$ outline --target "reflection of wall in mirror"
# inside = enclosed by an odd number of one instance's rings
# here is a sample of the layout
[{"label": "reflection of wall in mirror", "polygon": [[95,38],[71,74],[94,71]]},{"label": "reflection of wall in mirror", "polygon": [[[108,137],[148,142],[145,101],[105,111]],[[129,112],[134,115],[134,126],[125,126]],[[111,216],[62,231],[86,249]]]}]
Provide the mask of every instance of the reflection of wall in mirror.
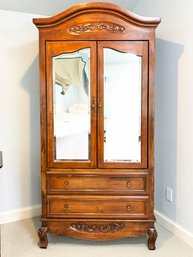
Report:
[{"label": "reflection of wall in mirror", "polygon": [[64,112],[68,112],[70,106],[77,103],[81,103],[88,104],[88,97],[83,89],[74,85],[70,85],[69,88],[65,94],[66,95],[62,95],[61,92],[61,86],[55,84],[55,113]]},{"label": "reflection of wall in mirror", "polygon": [[106,63],[105,66],[105,110],[105,132],[106,142],[104,147],[105,155],[105,161],[111,161],[141,161],[141,144],[140,140],[141,130],[141,77],[140,75],[141,65],[140,61],[136,55],[137,61],[128,62],[124,63]]}]

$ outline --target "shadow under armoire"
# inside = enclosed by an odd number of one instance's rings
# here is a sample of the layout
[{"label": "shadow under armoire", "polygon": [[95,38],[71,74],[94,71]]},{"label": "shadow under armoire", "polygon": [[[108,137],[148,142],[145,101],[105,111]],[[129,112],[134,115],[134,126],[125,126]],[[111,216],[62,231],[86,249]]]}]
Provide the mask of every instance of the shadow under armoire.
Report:
[{"label": "shadow under armoire", "polygon": [[155,243],[157,235],[154,225],[155,220],[154,213],[154,75],[155,53],[155,30],[160,22],[160,18],[147,18],[138,16],[114,4],[101,2],[95,2],[77,5],[55,16],[48,18],[36,18],[32,20],[39,30],[39,34],[41,129],[41,181],[42,203],[42,224],[39,230],[39,244],[41,248],[46,248],[48,243],[47,234],[65,235],[88,240],[111,240],[126,237],[148,236],[148,249],[155,249]]}]

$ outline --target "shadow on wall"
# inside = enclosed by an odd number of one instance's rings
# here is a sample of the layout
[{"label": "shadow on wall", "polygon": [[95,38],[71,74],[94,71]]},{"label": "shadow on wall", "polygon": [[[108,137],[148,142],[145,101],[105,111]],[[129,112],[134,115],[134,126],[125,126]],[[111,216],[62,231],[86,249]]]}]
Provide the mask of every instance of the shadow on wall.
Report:
[{"label": "shadow on wall", "polygon": [[[156,42],[156,99],[155,138],[155,209],[172,219],[176,221],[176,196],[177,156],[177,121],[178,99],[178,61],[184,49],[184,46],[179,44],[159,39],[157,39]],[[173,191],[173,199],[171,203],[165,199],[166,187],[170,187]]]},{"label": "shadow on wall", "polygon": [[[29,165],[30,173],[30,185],[28,185],[30,191],[29,193],[31,197],[30,202],[31,200],[31,207],[35,206],[40,204],[41,200],[40,193],[40,180],[41,182],[40,175],[40,113],[39,90],[39,60],[37,55],[33,60],[31,64],[26,71],[22,79],[21,84],[24,90],[27,91],[29,98],[29,117],[28,122],[30,123],[29,140],[28,145],[29,143],[29,157],[30,161]],[[37,42],[33,42],[34,48]],[[29,45],[27,49],[30,49]],[[24,180],[23,183],[27,183]]]}]

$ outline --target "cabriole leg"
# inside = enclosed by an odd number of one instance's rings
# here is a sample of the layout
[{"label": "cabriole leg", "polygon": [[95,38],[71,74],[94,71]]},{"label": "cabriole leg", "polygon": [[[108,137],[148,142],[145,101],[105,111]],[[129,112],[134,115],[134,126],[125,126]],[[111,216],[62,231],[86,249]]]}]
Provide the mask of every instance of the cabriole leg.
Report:
[{"label": "cabriole leg", "polygon": [[147,235],[148,233],[148,249],[151,250],[155,250],[156,246],[155,248],[155,244],[157,237],[157,232],[155,228],[154,227],[152,228],[148,228]]},{"label": "cabriole leg", "polygon": [[39,232],[38,230],[39,242],[39,247],[42,248],[47,248],[48,243],[47,232],[47,227],[42,227],[44,226],[40,227]]}]

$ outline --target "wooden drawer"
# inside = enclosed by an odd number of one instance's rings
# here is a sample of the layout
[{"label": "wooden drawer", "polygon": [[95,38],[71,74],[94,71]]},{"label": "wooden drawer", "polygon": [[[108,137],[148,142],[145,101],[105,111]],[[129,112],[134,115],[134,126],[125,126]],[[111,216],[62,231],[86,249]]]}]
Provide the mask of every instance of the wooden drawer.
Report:
[{"label": "wooden drawer", "polygon": [[127,176],[117,177],[109,176],[111,177],[103,176],[77,176],[69,175],[71,176],[57,175],[49,175],[47,182],[47,189],[48,193],[53,194],[72,193],[76,193],[80,191],[88,192],[94,194],[101,192],[110,193],[108,194],[113,194],[114,192],[122,194],[145,194],[145,190],[146,178],[145,176]]},{"label": "wooden drawer", "polygon": [[68,196],[64,197],[48,197],[48,217],[81,217],[79,216],[86,217],[109,217],[107,218],[114,217],[127,217],[131,218],[142,217],[144,218],[146,215],[146,209],[147,197],[140,197],[136,198],[130,197],[125,197],[119,196],[121,197],[101,196]]}]

